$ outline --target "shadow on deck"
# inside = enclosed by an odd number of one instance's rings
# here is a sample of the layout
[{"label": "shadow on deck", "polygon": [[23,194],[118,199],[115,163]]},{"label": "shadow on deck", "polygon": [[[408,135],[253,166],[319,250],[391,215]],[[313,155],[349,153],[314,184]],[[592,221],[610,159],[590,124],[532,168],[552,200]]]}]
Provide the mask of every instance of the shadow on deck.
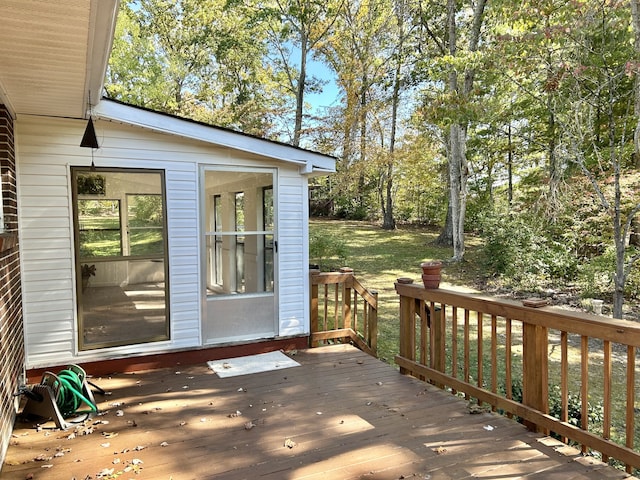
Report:
[{"label": "shadow on deck", "polygon": [[37,431],[33,424],[17,422],[0,479],[85,479],[89,478],[184,479],[382,479],[419,478],[435,480],[472,478],[501,479],[574,479],[623,478],[627,476],[560,443],[530,432],[512,420],[487,412],[471,414],[466,402],[427,384],[400,374],[388,365],[346,344],[296,352],[295,359],[301,367],[221,379],[204,364],[91,379],[112,395],[96,398],[104,414],[66,431],[44,429]]}]

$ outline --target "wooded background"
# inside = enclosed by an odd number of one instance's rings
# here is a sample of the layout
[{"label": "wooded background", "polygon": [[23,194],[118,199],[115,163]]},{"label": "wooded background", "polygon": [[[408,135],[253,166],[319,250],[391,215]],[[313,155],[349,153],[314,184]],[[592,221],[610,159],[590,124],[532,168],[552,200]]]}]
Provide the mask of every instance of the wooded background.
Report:
[{"label": "wooded background", "polygon": [[[615,316],[621,317],[624,296],[636,298],[640,291],[640,275],[634,265],[638,255],[634,217],[640,208],[640,75],[640,0],[434,1],[424,0],[123,0],[106,85],[106,95],[117,100],[335,155],[338,173],[311,184],[311,214],[378,221],[385,229],[393,229],[397,222],[437,225],[442,228],[441,241],[452,246],[453,260],[464,259],[466,231],[481,235],[486,243],[487,270],[537,285],[561,279],[578,284],[584,295],[612,299]],[[330,79],[339,92],[332,105],[321,107],[309,101]]]}]

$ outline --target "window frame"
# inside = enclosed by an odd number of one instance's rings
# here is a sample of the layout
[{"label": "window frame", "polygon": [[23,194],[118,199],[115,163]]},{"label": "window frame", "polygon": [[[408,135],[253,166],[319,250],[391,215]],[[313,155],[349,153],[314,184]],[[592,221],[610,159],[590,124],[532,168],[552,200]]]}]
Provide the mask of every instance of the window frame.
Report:
[{"label": "window frame", "polygon": [[[234,230],[220,229],[215,222],[211,223],[211,212],[201,216],[201,221],[203,253],[202,258],[205,297],[210,299],[217,298],[260,296],[273,296],[275,292],[276,263],[277,241],[277,169],[260,167],[241,167],[213,165],[201,165],[202,185],[202,207],[204,211],[212,210],[215,204],[214,197],[219,198],[221,203],[232,209],[233,216],[231,220]],[[222,196],[218,193],[212,194],[207,192],[206,177],[213,172],[217,172],[226,174],[235,173],[266,175],[270,175],[270,185],[259,187],[260,199],[257,205],[260,209],[258,213],[260,222],[264,223],[264,189],[270,189],[272,194],[272,214],[273,224],[271,230],[265,230],[264,224],[257,231],[247,225],[245,217],[241,230],[237,230],[237,194],[246,194],[246,190],[232,189],[227,190]],[[217,271],[209,271],[212,263],[209,259],[213,252],[209,251],[218,239],[221,244],[224,238],[232,239],[234,246],[234,257],[238,237],[243,237],[246,243],[247,237],[263,236],[263,240],[258,242],[261,252],[260,272],[259,277],[261,286],[257,292],[252,289],[246,290],[243,285],[242,291],[238,291],[240,285],[235,283],[238,279],[237,259],[233,260],[235,275],[230,291],[224,291],[221,284],[217,282],[222,275]],[[272,279],[268,286],[266,280],[264,254],[265,238],[269,236],[273,238],[274,246]],[[227,200],[222,199],[226,194]],[[247,200],[245,195],[243,202]],[[218,278],[213,280],[217,274]]]}]

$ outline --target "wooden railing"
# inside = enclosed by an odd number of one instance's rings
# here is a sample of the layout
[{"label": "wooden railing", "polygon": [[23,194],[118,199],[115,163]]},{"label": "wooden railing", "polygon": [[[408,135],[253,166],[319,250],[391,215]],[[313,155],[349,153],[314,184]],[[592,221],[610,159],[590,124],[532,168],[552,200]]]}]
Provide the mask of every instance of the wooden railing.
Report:
[{"label": "wooden railing", "polygon": [[311,270],[311,336],[310,343],[312,347],[332,342],[351,342],[364,351],[374,356],[377,356],[377,308],[378,296],[377,292],[368,290],[362,286],[355,276],[352,269],[344,267],[338,272],[322,273],[318,270]]},{"label": "wooden railing", "polygon": [[[567,442],[580,445],[583,452],[599,457],[602,461],[624,466],[628,472],[640,467],[640,454],[636,446],[635,427],[639,414],[636,383],[636,360],[640,343],[640,324],[583,313],[577,313],[545,306],[540,308],[526,306],[521,302],[494,299],[440,289],[428,290],[421,285],[403,283],[400,278],[395,287],[400,297],[400,354],[395,358],[401,372],[427,381],[489,409],[517,417],[530,428],[547,434],[551,433]],[[556,412],[557,417],[549,413],[551,406]]]}]

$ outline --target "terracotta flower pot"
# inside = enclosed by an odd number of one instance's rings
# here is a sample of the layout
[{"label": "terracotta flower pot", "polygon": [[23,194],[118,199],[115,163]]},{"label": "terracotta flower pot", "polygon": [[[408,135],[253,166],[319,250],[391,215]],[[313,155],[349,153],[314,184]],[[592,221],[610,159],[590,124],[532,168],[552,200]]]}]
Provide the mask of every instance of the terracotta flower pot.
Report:
[{"label": "terracotta flower pot", "polygon": [[425,288],[430,289],[435,289],[439,288],[440,278],[441,280],[441,275],[435,275],[423,274],[422,277],[423,283]]},{"label": "terracotta flower pot", "polygon": [[429,262],[424,262],[420,265],[423,271],[422,278],[425,288],[432,289],[439,288],[439,284],[441,279],[441,274],[442,262],[438,261],[431,261]]}]

